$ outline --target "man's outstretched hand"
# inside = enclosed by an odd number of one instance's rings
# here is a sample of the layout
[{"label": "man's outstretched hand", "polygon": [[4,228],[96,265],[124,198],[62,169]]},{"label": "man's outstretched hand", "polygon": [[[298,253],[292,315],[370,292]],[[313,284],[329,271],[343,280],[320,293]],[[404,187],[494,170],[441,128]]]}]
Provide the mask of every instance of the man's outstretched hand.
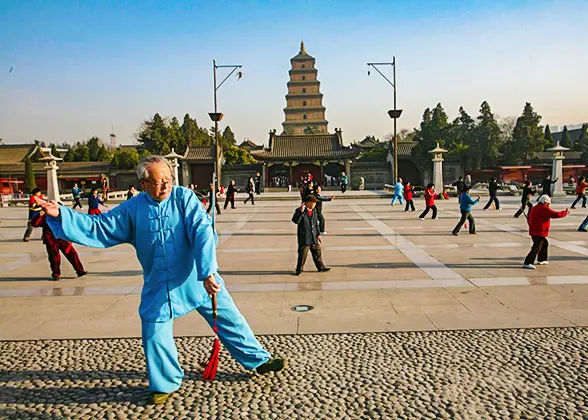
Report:
[{"label": "man's outstretched hand", "polygon": [[216,282],[214,273],[213,274],[205,279],[204,280],[204,287],[208,294],[214,294],[219,293],[221,289],[219,284]]},{"label": "man's outstretched hand", "polygon": [[49,216],[56,217],[58,217],[60,213],[59,204],[55,201],[54,200],[48,201],[45,200],[37,197],[35,197],[36,203],[42,207],[44,212]]}]

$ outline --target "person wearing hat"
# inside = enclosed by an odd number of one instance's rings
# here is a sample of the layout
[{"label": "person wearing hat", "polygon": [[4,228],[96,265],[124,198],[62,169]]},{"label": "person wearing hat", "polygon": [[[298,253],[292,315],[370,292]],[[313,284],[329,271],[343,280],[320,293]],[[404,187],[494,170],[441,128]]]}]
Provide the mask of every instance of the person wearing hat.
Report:
[{"label": "person wearing hat", "polygon": [[467,220],[469,223],[469,234],[476,234],[475,227],[475,220],[472,214],[471,215],[472,206],[478,203],[480,199],[480,195],[475,201],[469,194],[470,187],[464,184],[462,191],[462,193],[459,197],[460,208],[461,216],[460,220],[452,232],[453,236],[457,236],[461,228]]},{"label": "person wearing hat", "polygon": [[302,273],[306,260],[309,249],[316,267],[319,272],[325,272],[330,271],[330,268],[326,267],[322,260],[320,229],[320,225],[318,217],[318,212],[314,209],[319,200],[314,195],[310,195],[304,198],[304,201],[300,207],[296,209],[291,221],[297,225],[298,255],[295,273],[298,277]]},{"label": "person wearing hat", "polygon": [[538,200],[538,204],[531,209],[528,216],[529,234],[532,237],[533,243],[532,247],[525,259],[523,267],[526,269],[536,269],[534,262],[537,257],[539,266],[548,264],[548,243],[547,239],[550,229],[550,220],[553,218],[562,218],[566,216],[570,213],[569,209],[557,212],[550,208],[551,201],[551,197],[546,194],[542,194]]}]

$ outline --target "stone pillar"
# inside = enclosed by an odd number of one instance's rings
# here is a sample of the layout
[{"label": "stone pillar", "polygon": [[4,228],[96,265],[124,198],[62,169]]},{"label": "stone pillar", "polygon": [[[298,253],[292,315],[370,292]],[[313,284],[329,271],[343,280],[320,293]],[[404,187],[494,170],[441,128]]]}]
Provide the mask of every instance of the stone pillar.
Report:
[{"label": "stone pillar", "polygon": [[348,182],[347,186],[348,190],[352,190],[351,171],[351,165],[352,161],[347,159],[345,161],[345,172],[347,176],[348,180]]},{"label": "stone pillar", "polygon": [[447,153],[447,150],[441,148],[437,142],[437,147],[429,152],[433,155],[432,161],[433,163],[433,178],[432,182],[435,186],[435,190],[438,194],[442,194],[444,185],[443,178],[443,153]]},{"label": "stone pillar", "polygon": [[556,146],[545,150],[553,152],[552,165],[552,170],[551,179],[556,181],[552,188],[552,196],[557,197],[562,197],[566,195],[563,186],[563,160],[565,159],[564,152],[571,149],[562,146],[557,142]]},{"label": "stone pillar", "polygon": [[185,160],[181,162],[182,178],[182,179],[184,186],[186,186],[191,183],[191,178],[190,167],[189,162],[188,164]]},{"label": "stone pillar", "polygon": [[[47,162],[45,167],[43,168],[47,170],[47,199],[50,200],[60,201],[60,197],[59,186],[57,175],[57,169],[60,169],[57,165],[57,161],[61,161],[64,159],[53,156],[51,152],[51,148],[41,148],[42,153],[46,156],[40,160]],[[68,151],[64,149],[57,149],[58,152],[66,153]]]},{"label": "stone pillar", "polygon": [[179,175],[178,168],[179,166],[178,159],[183,157],[175,152],[174,148],[172,148],[170,154],[163,156],[170,161],[170,165],[172,169],[172,175],[174,176],[175,182],[174,180],[174,185],[179,186]]}]

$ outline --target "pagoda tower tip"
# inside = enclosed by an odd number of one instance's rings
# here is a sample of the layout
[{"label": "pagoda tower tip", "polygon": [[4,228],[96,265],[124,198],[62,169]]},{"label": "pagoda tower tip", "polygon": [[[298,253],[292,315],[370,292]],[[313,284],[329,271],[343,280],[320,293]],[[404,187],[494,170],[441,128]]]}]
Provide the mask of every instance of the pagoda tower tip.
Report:
[{"label": "pagoda tower tip", "polygon": [[301,53],[306,53],[304,42],[305,41],[301,41],[300,52]]}]

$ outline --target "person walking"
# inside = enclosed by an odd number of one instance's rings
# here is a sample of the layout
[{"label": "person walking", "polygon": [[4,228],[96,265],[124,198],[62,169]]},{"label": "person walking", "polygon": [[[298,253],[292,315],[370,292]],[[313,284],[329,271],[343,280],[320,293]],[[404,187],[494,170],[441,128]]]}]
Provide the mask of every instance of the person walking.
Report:
[{"label": "person walking", "polygon": [[464,188],[460,197],[460,205],[461,219],[455,227],[452,232],[453,236],[458,236],[459,231],[467,220],[469,223],[469,234],[476,234],[475,224],[475,220],[472,214],[471,215],[472,206],[478,203],[480,199],[480,195],[475,201],[470,195],[469,192],[470,188],[468,186],[464,186]]},{"label": "person walking", "polygon": [[37,216],[42,209],[37,202],[36,198],[41,198],[42,196],[41,190],[38,188],[34,188],[28,202],[28,218],[27,227],[25,233],[23,237],[23,242],[29,242],[33,229],[31,222],[33,218]]},{"label": "person walking", "polygon": [[95,187],[91,191],[90,195],[88,198],[88,214],[91,215],[99,215],[101,214],[101,210],[99,208],[99,204],[104,205],[104,203],[100,198],[98,195],[98,191]]},{"label": "person walking", "polygon": [[81,188],[79,188],[77,183],[74,183],[72,190],[72,194],[74,202],[74,204],[72,208],[75,209],[79,206],[80,209],[84,208],[83,207],[80,201],[82,197],[82,192]]},{"label": "person walking", "polygon": [[322,260],[321,239],[319,230],[320,226],[318,220],[318,213],[314,208],[318,202],[317,198],[310,194],[295,212],[291,221],[297,225],[298,254],[297,263],[294,275],[301,276],[306,260],[309,249],[318,272],[325,272],[330,271],[330,268],[325,266]]},{"label": "person walking", "polygon": [[[499,188],[495,178],[491,177],[488,185],[488,189],[490,197],[489,200],[483,209],[483,210],[487,210],[491,205],[494,201],[496,211],[497,210],[500,210],[500,205],[499,201],[497,197],[497,192]],[[469,185],[468,188],[470,188]]]},{"label": "person walking", "polygon": [[536,189],[532,185],[530,180],[526,180],[522,191],[521,204],[521,208],[515,213],[514,217],[516,218],[520,217],[520,215],[524,213],[526,207],[529,211],[533,208],[533,204],[531,202],[531,196],[536,193]]},{"label": "person walking", "polygon": [[82,264],[78,254],[71,242],[61,239],[57,239],[53,234],[46,220],[45,212],[42,209],[33,219],[31,222],[32,226],[37,228],[42,227],[42,240],[47,252],[52,274],[51,279],[55,281],[60,279],[61,273],[60,266],[61,260],[61,256],[60,252],[63,253],[74,269],[78,277],[81,277],[87,274]]},{"label": "person walking", "polygon": [[575,209],[575,205],[582,199],[582,208],[586,208],[586,204],[587,200],[585,193],[586,193],[586,188],[588,187],[588,183],[586,182],[585,177],[582,176],[578,178],[578,182],[575,191],[577,196],[576,200],[572,203],[571,209]]},{"label": "person walking", "polygon": [[413,189],[409,181],[407,181],[405,186],[404,187],[404,193],[406,202],[405,211],[406,212],[408,212],[409,208],[409,206],[412,210],[413,213],[415,211],[415,207],[413,201]]},{"label": "person walking", "polygon": [[551,179],[551,175],[548,174],[544,180],[542,182],[542,195],[546,195],[550,197],[552,196],[552,186],[558,181],[557,177],[556,179],[552,181]]},{"label": "person walking", "polygon": [[540,196],[538,202],[539,204],[532,208],[529,214],[528,220],[529,228],[529,234],[532,238],[533,244],[531,249],[524,261],[523,268],[528,269],[536,269],[535,260],[537,257],[539,266],[549,264],[548,260],[548,243],[547,238],[549,234],[551,218],[561,218],[565,217],[570,213],[569,209],[557,212],[550,208],[551,202],[551,197],[546,194]]},{"label": "person walking", "polygon": [[255,198],[254,195],[256,191],[256,185],[254,181],[253,177],[250,177],[247,183],[245,190],[248,194],[248,198],[244,200],[244,204],[246,204],[250,199],[253,206]]},{"label": "person walking", "polygon": [[[216,193],[215,187],[213,183],[211,183],[210,186],[209,197],[209,201],[207,210],[207,214],[210,214],[212,210],[213,202],[217,215],[221,215],[221,211],[219,201],[219,194]],[[197,191],[196,194],[198,195]]]},{"label": "person walking", "polygon": [[437,208],[435,204],[435,200],[439,195],[435,191],[435,186],[433,183],[429,183],[425,190],[425,202],[426,208],[419,217],[420,220],[425,220],[425,216],[428,214],[429,210],[432,210],[432,219],[437,219]]},{"label": "person walking", "polygon": [[[257,172],[256,175],[254,185],[255,194],[260,195],[261,193],[261,176],[259,172]],[[253,200],[252,198],[252,202],[253,204]]]},{"label": "person walking", "polygon": [[322,209],[323,202],[327,201],[331,201],[335,199],[334,195],[330,197],[325,197],[321,195],[322,191],[322,187],[320,185],[316,185],[314,189],[313,195],[318,201],[315,208],[316,210],[319,222],[319,233],[322,235],[327,234],[326,230],[326,222],[323,214]]},{"label": "person walking", "polygon": [[393,207],[397,199],[398,200],[401,206],[403,203],[403,195],[404,187],[402,183],[402,178],[398,178],[396,183],[393,188],[394,188],[394,195],[391,202],[391,204]]},{"label": "person walking", "polygon": [[346,192],[348,183],[348,176],[344,173],[346,172],[342,172],[340,176],[341,192],[344,193]]},{"label": "person walking", "polygon": [[225,204],[224,205],[224,209],[226,210],[229,203],[231,203],[231,208],[235,210],[235,195],[237,191],[235,187],[235,181],[231,179],[227,189],[226,196]]},{"label": "person walking", "polygon": [[272,356],[258,341],[244,316],[240,313],[220,276],[216,250],[217,236],[210,217],[195,195],[185,187],[174,186],[170,163],[162,156],[149,156],[142,159],[137,166],[137,175],[145,192],[135,199],[123,202],[109,212],[96,217],[90,217],[59,205],[54,201],[44,204],[43,209],[47,215],[47,222],[55,237],[91,247],[106,248],[126,243],[135,247],[144,276],[139,312],[142,328],[142,339],[152,404],[162,404],[181,386],[184,374],[178,359],[178,354],[173,335],[174,320],[197,309],[209,325],[213,325],[213,307],[210,295],[216,295],[218,304],[216,327],[217,336],[233,358],[246,369],[261,374],[280,371],[288,364],[281,356]]}]

